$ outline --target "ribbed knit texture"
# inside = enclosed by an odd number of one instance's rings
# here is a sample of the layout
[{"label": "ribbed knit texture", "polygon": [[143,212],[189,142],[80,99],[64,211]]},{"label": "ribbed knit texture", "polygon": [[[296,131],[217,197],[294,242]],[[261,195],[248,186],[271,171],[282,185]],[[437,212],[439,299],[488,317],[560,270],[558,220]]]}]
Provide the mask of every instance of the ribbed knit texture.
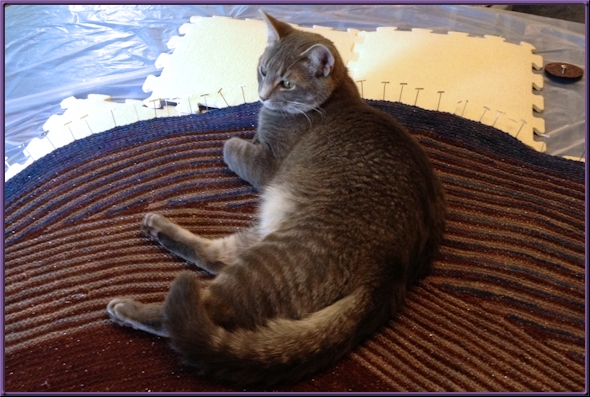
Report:
[{"label": "ribbed knit texture", "polygon": [[[161,212],[186,228],[208,237],[224,236],[250,224],[259,199],[254,190],[227,169],[222,159],[223,142],[232,136],[253,137],[259,104],[248,104],[198,115],[143,121],[89,137],[52,152],[10,180],[5,186],[5,391],[31,391],[233,391],[195,375],[195,369],[183,365],[164,339],[113,324],[107,319],[106,306],[111,298],[124,295],[146,302],[162,301],[175,275],[188,266],[141,235],[139,225],[145,211]],[[399,316],[338,364],[298,384],[273,389],[279,391],[583,391],[585,387],[585,272],[584,164],[535,152],[502,131],[449,114],[429,111],[398,103],[371,101],[372,105],[393,115],[413,133],[425,147],[446,189],[449,214],[446,234],[433,274],[412,290]],[[203,284],[210,278],[200,273]]]}]

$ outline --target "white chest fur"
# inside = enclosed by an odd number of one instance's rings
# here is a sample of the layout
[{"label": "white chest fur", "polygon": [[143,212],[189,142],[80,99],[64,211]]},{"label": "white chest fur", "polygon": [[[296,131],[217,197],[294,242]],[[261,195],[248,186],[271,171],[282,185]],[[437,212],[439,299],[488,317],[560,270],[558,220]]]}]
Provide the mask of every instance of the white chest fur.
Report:
[{"label": "white chest fur", "polygon": [[296,204],[293,195],[284,186],[270,185],[265,190],[262,197],[263,201],[260,208],[259,227],[260,236],[263,237],[279,229],[283,223],[296,209]]}]

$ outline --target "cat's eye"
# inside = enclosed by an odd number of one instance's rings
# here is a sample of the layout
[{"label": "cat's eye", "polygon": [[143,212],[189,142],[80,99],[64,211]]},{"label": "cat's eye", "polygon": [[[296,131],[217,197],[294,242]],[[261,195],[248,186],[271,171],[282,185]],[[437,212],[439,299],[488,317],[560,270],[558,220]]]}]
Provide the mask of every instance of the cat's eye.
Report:
[{"label": "cat's eye", "polygon": [[266,76],[267,74],[267,72],[265,68],[261,67],[260,70],[260,72],[262,76]]},{"label": "cat's eye", "polygon": [[288,89],[292,89],[296,86],[294,84],[287,80],[283,80],[281,83],[281,86],[284,88]]}]

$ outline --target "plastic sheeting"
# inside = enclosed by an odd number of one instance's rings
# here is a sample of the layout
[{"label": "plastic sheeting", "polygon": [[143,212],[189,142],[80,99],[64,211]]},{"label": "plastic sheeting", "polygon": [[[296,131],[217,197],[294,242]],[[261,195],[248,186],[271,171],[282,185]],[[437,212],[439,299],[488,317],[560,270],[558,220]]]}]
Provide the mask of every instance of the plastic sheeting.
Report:
[{"label": "plastic sheeting", "polygon": [[[42,126],[52,114],[63,114],[60,102],[71,95],[84,100],[89,94],[109,94],[114,102],[132,99],[142,100],[150,96],[141,89],[147,75],[161,73],[154,65],[156,59],[162,52],[171,53],[166,45],[171,37],[179,34],[178,29],[193,16],[228,16],[236,18],[259,18],[259,8],[284,21],[305,26],[321,25],[343,30],[348,29],[373,30],[380,26],[393,26],[399,29],[425,28],[437,33],[452,31],[467,32],[474,36],[495,35],[504,37],[507,42],[518,44],[522,41],[532,44],[545,63],[565,62],[577,65],[586,70],[585,28],[583,24],[540,17],[508,11],[471,6],[413,5],[246,5],[136,5],[71,6],[63,5],[14,5],[5,9],[5,163],[5,172],[7,164],[24,163],[27,157],[22,150],[30,140],[43,134]],[[539,116],[545,119],[546,130],[544,139],[549,154],[579,156],[584,153],[586,130],[585,75],[582,80],[572,84],[557,83],[545,77],[542,93],[545,100],[545,109]]]}]

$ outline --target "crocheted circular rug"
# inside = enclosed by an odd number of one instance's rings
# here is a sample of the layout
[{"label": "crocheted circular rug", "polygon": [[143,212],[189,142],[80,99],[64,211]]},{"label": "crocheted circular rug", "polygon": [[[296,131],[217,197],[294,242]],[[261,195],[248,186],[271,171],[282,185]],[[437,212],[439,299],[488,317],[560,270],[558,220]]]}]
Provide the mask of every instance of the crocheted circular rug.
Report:
[{"label": "crocheted circular rug", "polygon": [[[210,278],[147,240],[140,232],[140,220],[146,211],[160,212],[194,232],[210,237],[224,236],[251,224],[259,196],[252,188],[227,169],[222,159],[223,142],[231,137],[251,138],[255,130],[259,104],[247,104],[197,115],[154,119],[116,128],[66,145],[37,161],[9,181],[5,187],[5,392],[131,392],[206,392],[235,390],[198,376],[195,369],[182,364],[165,339],[113,324],[107,319],[106,306],[111,298],[125,294],[144,302],[162,302],[175,275],[189,266],[205,284]],[[445,238],[432,275],[413,288],[402,311],[379,332],[335,365],[297,384],[278,387],[274,391],[320,392],[455,391],[584,391],[585,385],[585,192],[583,164],[539,153],[499,130],[446,113],[429,111],[398,103],[369,102],[394,116],[416,136],[429,154],[447,193],[449,216]]]}]

